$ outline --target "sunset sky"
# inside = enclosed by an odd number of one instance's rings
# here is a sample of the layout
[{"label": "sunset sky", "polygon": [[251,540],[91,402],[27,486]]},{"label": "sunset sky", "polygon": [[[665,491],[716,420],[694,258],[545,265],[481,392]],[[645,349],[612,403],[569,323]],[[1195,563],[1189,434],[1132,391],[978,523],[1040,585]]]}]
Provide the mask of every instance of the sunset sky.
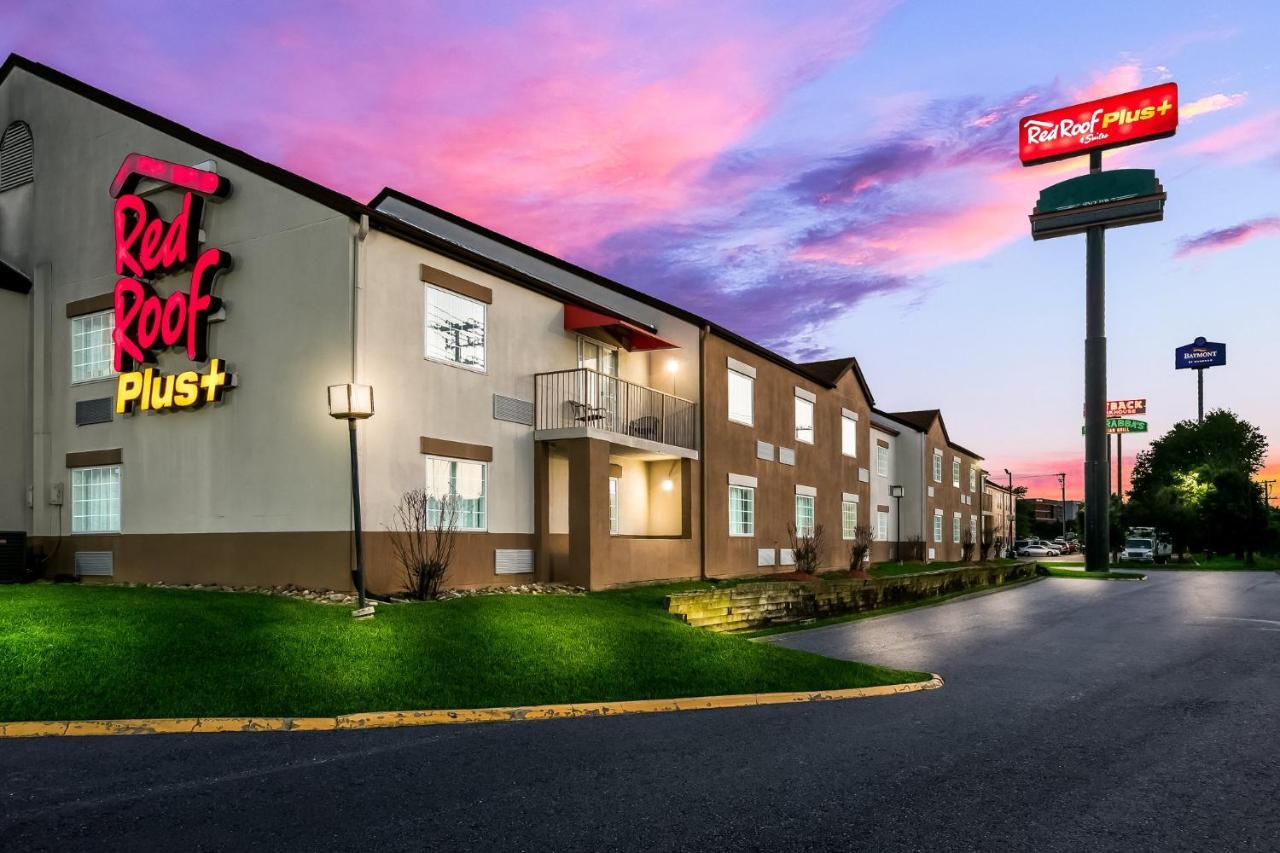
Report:
[{"label": "sunset sky", "polygon": [[[986,455],[989,470],[1026,475],[1067,471],[1070,495],[1081,492],[1084,305],[1084,237],[1032,243],[1026,218],[1041,187],[1086,170],[1082,159],[1024,169],[1017,162],[1015,122],[1026,113],[1174,79],[1181,88],[1179,135],[1107,155],[1103,165],[1154,167],[1169,194],[1165,222],[1111,232],[1107,238],[1110,398],[1148,397],[1152,435],[1195,413],[1195,372],[1173,370],[1173,348],[1200,335],[1229,344],[1229,365],[1206,372],[1206,406],[1230,408],[1262,427],[1275,446],[1269,471],[1280,472],[1280,405],[1271,346],[1280,318],[1280,65],[1273,42],[1280,20],[1275,3],[1013,3],[887,2],[400,3],[124,2],[46,3],[9,0],[0,29],[0,54],[20,53],[364,201],[388,185],[703,314],[798,359],[857,355],[881,407],[892,410],[940,407],[954,439]],[[1019,479],[1035,494],[1057,496],[1056,479]],[[1135,435],[1125,442],[1126,458],[1147,444]]]}]

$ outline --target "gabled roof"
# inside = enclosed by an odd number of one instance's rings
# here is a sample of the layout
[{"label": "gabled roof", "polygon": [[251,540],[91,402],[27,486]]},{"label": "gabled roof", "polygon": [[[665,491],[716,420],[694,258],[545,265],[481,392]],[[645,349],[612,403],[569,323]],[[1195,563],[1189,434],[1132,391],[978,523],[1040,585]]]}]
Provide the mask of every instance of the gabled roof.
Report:
[{"label": "gabled roof", "polygon": [[828,360],[804,363],[800,365],[811,374],[821,378],[834,388],[847,372],[852,371],[869,405],[874,406],[874,398],[867,383],[856,358],[849,357]]},{"label": "gabled roof", "polygon": [[944,439],[948,446],[967,455],[979,460],[984,458],[951,440],[941,413],[939,409],[930,409],[891,413],[889,416],[908,424],[922,432],[928,432],[932,427],[935,421],[940,424]]},{"label": "gabled roof", "polygon": [[30,293],[32,283],[30,278],[19,270],[0,259],[0,290],[7,290],[22,294]]},{"label": "gabled roof", "polygon": [[0,67],[0,85],[16,67],[32,75],[188,144],[271,182],[275,183],[336,211],[357,218],[368,209],[356,200],[211,138],[49,67],[16,54],[11,54]]}]

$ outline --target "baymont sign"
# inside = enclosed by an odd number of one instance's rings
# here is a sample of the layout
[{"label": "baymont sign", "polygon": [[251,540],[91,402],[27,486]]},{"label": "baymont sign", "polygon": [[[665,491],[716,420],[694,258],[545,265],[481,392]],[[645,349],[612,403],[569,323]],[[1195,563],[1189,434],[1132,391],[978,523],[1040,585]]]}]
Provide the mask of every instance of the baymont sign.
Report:
[{"label": "baymont sign", "polygon": [[1022,165],[1031,165],[1078,155],[1096,149],[1112,148],[1171,135],[1176,131],[1178,119],[1178,92],[1176,82],[1160,85],[1024,117],[1019,121],[1019,152]]}]

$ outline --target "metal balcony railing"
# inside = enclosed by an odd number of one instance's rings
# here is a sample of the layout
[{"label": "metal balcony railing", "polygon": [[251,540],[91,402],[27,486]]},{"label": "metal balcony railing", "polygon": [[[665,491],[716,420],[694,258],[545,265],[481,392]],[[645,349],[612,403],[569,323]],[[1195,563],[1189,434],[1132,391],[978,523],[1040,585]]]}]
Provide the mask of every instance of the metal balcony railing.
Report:
[{"label": "metal balcony railing", "polygon": [[535,374],[535,429],[542,430],[588,427],[692,450],[696,449],[697,427],[697,403],[586,368]]}]

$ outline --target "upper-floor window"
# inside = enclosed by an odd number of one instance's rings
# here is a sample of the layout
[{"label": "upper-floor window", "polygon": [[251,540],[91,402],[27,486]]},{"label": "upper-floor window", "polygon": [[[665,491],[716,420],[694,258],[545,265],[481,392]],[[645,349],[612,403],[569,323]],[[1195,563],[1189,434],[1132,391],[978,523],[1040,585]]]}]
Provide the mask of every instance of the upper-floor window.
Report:
[{"label": "upper-floor window", "polygon": [[961,463],[958,457],[953,457],[952,470],[952,479],[953,487],[959,488],[961,484]]},{"label": "upper-floor window", "polygon": [[810,444],[814,444],[814,403],[807,399],[798,396],[794,397],[795,408],[795,435],[796,441]]},{"label": "upper-floor window", "polygon": [[425,346],[426,357],[484,372],[486,365],[486,304],[443,288],[427,284],[426,289]]},{"label": "upper-floor window", "polygon": [[943,473],[943,456],[941,451],[934,452],[932,468],[933,480],[941,484]]},{"label": "upper-floor window", "polygon": [[0,192],[12,189],[32,182],[34,177],[34,145],[30,127],[24,122],[19,121],[8,124],[0,138]]},{"label": "upper-floor window", "polygon": [[969,467],[969,491],[973,492],[977,490],[977,470],[976,466],[971,464]]},{"label": "upper-floor window", "polygon": [[728,419],[749,426],[753,424],[753,404],[754,378],[731,369],[728,372]]},{"label": "upper-floor window", "polygon": [[943,518],[941,512],[936,512],[933,519],[933,541],[936,543],[942,543],[943,527]]},{"label": "upper-floor window", "polygon": [[847,414],[843,414],[841,422],[841,432],[842,452],[844,456],[857,457],[857,419]]},{"label": "upper-floor window", "polygon": [[483,531],[487,529],[486,501],[487,466],[481,462],[434,457],[426,457],[426,489],[428,500],[428,522],[434,528],[442,524],[463,531]]},{"label": "upper-floor window", "polygon": [[798,536],[810,536],[814,534],[815,518],[814,508],[815,500],[814,496],[797,494],[795,498],[795,526]]},{"label": "upper-floor window", "polygon": [[734,536],[754,536],[754,503],[755,489],[747,486],[730,485],[728,494],[729,500],[729,535]]},{"label": "upper-floor window", "polygon": [[881,444],[877,444],[876,451],[876,470],[877,476],[883,477],[887,477],[889,473],[889,457],[890,453],[889,448]]},{"label": "upper-floor window", "polygon": [[71,470],[72,495],[71,500],[72,515],[71,528],[72,533],[113,533],[121,531],[121,465],[115,465],[75,468]]},{"label": "upper-floor window", "polygon": [[101,379],[113,375],[113,351],[112,336],[114,329],[114,310],[108,310],[71,318],[71,382],[78,383]]}]

